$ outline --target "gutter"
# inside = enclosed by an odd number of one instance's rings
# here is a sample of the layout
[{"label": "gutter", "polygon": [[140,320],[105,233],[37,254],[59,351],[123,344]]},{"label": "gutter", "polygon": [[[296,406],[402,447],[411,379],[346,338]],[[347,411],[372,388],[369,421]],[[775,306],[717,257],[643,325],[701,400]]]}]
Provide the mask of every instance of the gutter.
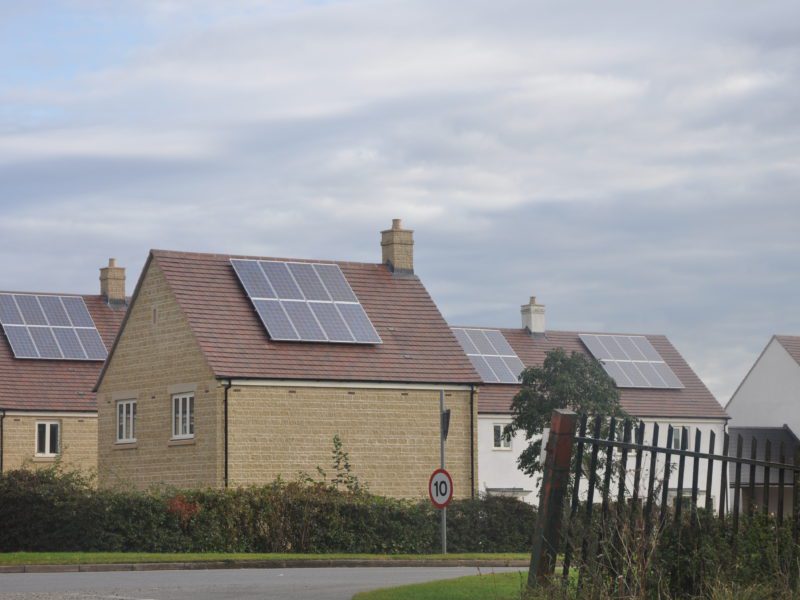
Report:
[{"label": "gutter", "polygon": [[2,474],[4,469],[3,461],[4,453],[4,422],[6,414],[5,409],[0,409],[0,474]]},{"label": "gutter", "polygon": [[5,447],[5,436],[3,432],[3,423],[6,419],[6,408],[0,408],[0,475],[4,474],[3,473],[3,450]]},{"label": "gutter", "polygon": [[470,389],[470,425],[471,435],[470,452],[471,484],[471,498],[475,499],[475,491],[478,483],[475,480],[476,471],[475,466],[475,447],[477,443],[477,437],[475,429],[475,412],[474,408],[475,386],[471,384]]},{"label": "gutter", "polygon": [[230,379],[228,379],[226,384],[224,384],[224,487],[229,488],[229,458],[228,429],[229,431],[228,423],[229,419],[228,418],[229,413],[228,408],[228,395],[232,384]]}]

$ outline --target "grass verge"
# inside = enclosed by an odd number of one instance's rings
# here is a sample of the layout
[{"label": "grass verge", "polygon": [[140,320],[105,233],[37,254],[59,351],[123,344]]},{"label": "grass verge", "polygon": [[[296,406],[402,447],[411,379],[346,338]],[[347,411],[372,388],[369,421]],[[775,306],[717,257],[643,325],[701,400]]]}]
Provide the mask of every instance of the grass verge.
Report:
[{"label": "grass verge", "polygon": [[527,572],[513,572],[498,574],[486,574],[405,586],[383,589],[357,594],[352,600],[519,600],[521,592],[527,577]]},{"label": "grass verge", "polygon": [[146,563],[187,562],[273,560],[277,561],[294,560],[421,560],[439,560],[443,562],[459,560],[527,560],[530,555],[518,553],[483,554],[481,553],[414,555],[346,554],[273,554],[251,553],[140,553],[108,552],[16,552],[12,553],[0,553],[0,565],[48,565]]}]

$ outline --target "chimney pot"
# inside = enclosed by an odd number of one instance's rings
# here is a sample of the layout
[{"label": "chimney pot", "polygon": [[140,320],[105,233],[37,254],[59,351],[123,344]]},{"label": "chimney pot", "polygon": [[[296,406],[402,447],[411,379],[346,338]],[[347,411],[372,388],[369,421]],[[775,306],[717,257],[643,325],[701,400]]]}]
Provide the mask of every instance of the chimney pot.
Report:
[{"label": "chimney pot", "polygon": [[413,263],[413,230],[402,229],[402,223],[401,219],[393,219],[391,229],[381,231],[382,262],[387,265],[394,273],[405,274],[413,274],[414,270]]},{"label": "chimney pot", "polygon": [[521,306],[521,310],[522,326],[530,332],[534,334],[544,334],[546,330],[545,327],[545,306],[537,303],[535,296],[530,296],[529,303]]},{"label": "chimney pot", "polygon": [[125,305],[127,301],[125,287],[125,269],[122,267],[118,267],[115,258],[109,258],[107,267],[100,268],[100,288],[101,294],[110,305]]}]

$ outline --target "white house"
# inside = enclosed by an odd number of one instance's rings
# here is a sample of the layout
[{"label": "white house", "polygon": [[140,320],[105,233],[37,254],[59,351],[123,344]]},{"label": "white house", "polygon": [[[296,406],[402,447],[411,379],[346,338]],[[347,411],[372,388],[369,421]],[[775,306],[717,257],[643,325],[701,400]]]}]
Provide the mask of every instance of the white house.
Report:
[{"label": "white house", "polygon": [[[756,456],[764,460],[767,440],[771,445],[771,461],[778,461],[782,443],[787,463],[793,463],[795,449],[800,445],[797,435],[800,431],[800,336],[774,335],[770,340],[727,404],[726,409],[730,417],[731,448],[740,434],[743,439],[743,456],[750,456],[752,444],[757,443]],[[764,490],[764,476],[762,467],[756,469],[754,505],[762,506]],[[742,506],[749,504],[749,469],[743,469],[742,482],[745,487],[742,493]],[[777,502],[777,473],[773,473],[770,488],[770,507],[774,512]],[[791,491],[786,491],[785,506],[791,506]],[[791,473],[787,473],[787,481],[791,481]],[[732,472],[729,481],[733,481]]]},{"label": "white house", "polygon": [[728,402],[726,409],[731,418],[730,426],[735,427],[761,427],[782,428],[786,424],[796,435],[800,430],[800,336],[781,336],[775,335],[771,339]]},{"label": "white house", "polygon": [[[542,364],[547,351],[560,347],[569,352],[581,352],[597,359],[619,386],[622,408],[645,424],[645,442],[650,444],[654,422],[660,427],[659,444],[665,445],[668,426],[687,428],[692,449],[697,429],[702,433],[702,450],[707,451],[711,431],[716,435],[715,452],[720,453],[728,415],[704,384],[664,335],[594,333],[546,330],[545,325],[545,308],[533,299],[521,307],[522,327],[517,329],[453,327],[454,332],[483,380],[478,396],[478,467],[479,487],[483,493],[513,495],[532,503],[538,502],[538,480],[522,473],[517,466],[517,458],[527,443],[521,433],[507,442],[500,433],[511,420],[510,405],[519,388],[517,377],[523,368]],[[691,465],[687,464],[684,489],[691,483]],[[671,476],[670,495],[677,493],[676,476]],[[714,490],[719,490],[719,465],[714,472]],[[705,482],[705,466],[702,462],[698,480]],[[705,494],[701,492],[698,499],[701,504],[705,502]],[[716,491],[712,501],[717,504]],[[679,447],[677,438],[672,445]]]}]

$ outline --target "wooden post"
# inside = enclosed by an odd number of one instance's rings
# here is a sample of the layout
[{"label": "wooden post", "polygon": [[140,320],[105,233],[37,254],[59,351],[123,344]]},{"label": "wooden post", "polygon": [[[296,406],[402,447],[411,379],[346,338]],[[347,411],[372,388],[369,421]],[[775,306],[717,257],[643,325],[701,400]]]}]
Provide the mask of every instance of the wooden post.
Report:
[{"label": "wooden post", "polygon": [[533,542],[533,546],[527,585],[533,587],[550,577],[554,572],[559,543],[564,497],[568,481],[577,417],[576,413],[563,409],[558,409],[552,412],[551,425],[543,473],[541,499]]}]

